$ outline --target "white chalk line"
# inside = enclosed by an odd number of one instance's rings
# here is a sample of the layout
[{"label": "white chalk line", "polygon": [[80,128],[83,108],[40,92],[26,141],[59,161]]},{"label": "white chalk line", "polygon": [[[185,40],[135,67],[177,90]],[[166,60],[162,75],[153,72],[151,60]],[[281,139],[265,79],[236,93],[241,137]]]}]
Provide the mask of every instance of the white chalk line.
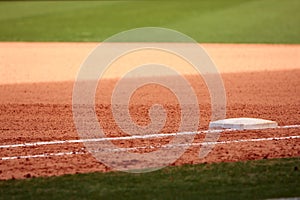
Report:
[{"label": "white chalk line", "polygon": [[[167,144],[169,145],[161,145],[145,147],[144,146],[140,147],[123,148],[109,149],[102,149],[97,151],[93,151],[93,153],[102,152],[115,152],[130,151],[146,149],[162,148],[166,148],[187,147],[191,146],[210,145],[223,144],[238,143],[251,142],[270,141],[274,141],[292,139],[300,139],[300,135],[296,135],[294,136],[279,137],[259,138],[249,139],[233,140],[214,142],[205,142],[199,143],[201,142],[194,143],[172,144],[174,145]],[[4,157],[0,158],[0,160],[12,160],[16,159],[37,158],[52,157],[56,156],[77,155],[87,154],[89,152],[79,151],[71,151],[73,152],[69,152],[49,153],[33,155],[19,156]]]},{"label": "white chalk line", "polygon": [[231,131],[237,131],[233,129],[224,129],[222,130],[209,130],[193,132],[189,132],[169,133],[154,134],[142,135],[137,135],[129,136],[117,137],[97,138],[88,139],[68,140],[45,141],[43,142],[23,143],[18,144],[2,145],[1,144],[0,148],[10,148],[23,147],[38,146],[56,144],[74,143],[95,142],[108,141],[129,140],[142,139],[161,138],[173,136],[190,135],[202,134],[207,133]]},{"label": "white chalk line", "polygon": [[102,152],[107,152],[105,151],[114,152],[130,151],[146,149],[164,148],[168,148],[185,147],[193,146],[208,145],[227,144],[234,143],[253,142],[254,142],[278,140],[295,139],[300,139],[300,135],[297,135],[295,136],[276,137],[264,138],[247,139],[235,140],[222,141],[214,142],[205,142],[189,143],[175,144],[169,145],[171,144],[163,145],[154,145],[138,147],[123,148],[109,149],[100,149],[96,151],[93,151],[93,153]]},{"label": "white chalk line", "polygon": [[[230,132],[235,131],[244,131],[246,130],[230,129],[222,129],[218,130],[208,130],[189,132],[168,133],[153,134],[143,135],[137,135],[129,136],[117,137],[97,138],[86,139],[68,140],[43,141],[43,142],[22,143],[17,144],[1,145],[0,144],[0,149],[7,148],[27,147],[36,146],[50,145],[57,144],[79,143],[90,142],[113,141],[124,140],[149,139],[154,138],[163,138],[172,136],[191,135],[201,134],[214,133]],[[300,128],[300,125],[288,125],[284,126],[279,126],[274,129],[283,129]],[[275,128],[271,128],[269,129],[273,129]]]}]

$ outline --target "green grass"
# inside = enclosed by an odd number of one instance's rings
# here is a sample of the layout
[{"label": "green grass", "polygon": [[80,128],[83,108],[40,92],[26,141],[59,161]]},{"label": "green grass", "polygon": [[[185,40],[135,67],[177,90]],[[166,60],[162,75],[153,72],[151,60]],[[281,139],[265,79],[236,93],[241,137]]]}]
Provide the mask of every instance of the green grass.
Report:
[{"label": "green grass", "polygon": [[154,172],[142,174],[129,174],[120,172],[67,175],[58,177],[40,178],[35,178],[23,180],[18,180],[0,181],[0,199],[82,199],[185,199],[259,199],[285,197],[300,197],[300,158],[296,158],[265,160],[244,162],[211,164],[189,165],[178,167],[170,167]]},{"label": "green grass", "polygon": [[151,26],[175,29],[188,35],[200,42],[245,43],[300,43],[300,11],[300,0],[213,0],[215,1],[206,0],[202,1],[191,1],[187,2],[179,1],[92,1],[88,2],[80,1],[63,1],[59,2],[51,1],[32,1],[0,2],[0,41],[102,41],[110,36],[119,32],[138,27],[147,27]]}]

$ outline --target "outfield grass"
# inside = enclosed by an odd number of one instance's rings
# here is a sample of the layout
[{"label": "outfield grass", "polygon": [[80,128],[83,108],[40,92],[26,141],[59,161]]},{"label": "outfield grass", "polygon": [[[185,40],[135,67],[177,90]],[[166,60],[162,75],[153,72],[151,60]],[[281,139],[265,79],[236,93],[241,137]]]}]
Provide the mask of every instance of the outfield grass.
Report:
[{"label": "outfield grass", "polygon": [[187,2],[179,1],[94,1],[90,2],[76,1],[65,1],[57,2],[53,1],[13,2],[0,2],[0,41],[102,41],[108,37],[121,31],[139,27],[152,26],[162,27],[174,29],[182,32],[194,38],[199,42],[240,43],[300,43],[300,11],[300,0],[216,0],[212,1],[206,0],[201,1],[191,1]]},{"label": "outfield grass", "polygon": [[67,175],[58,177],[42,178],[36,178],[24,180],[18,180],[0,181],[0,199],[67,199],[162,199],[259,199],[285,197],[300,197],[300,158],[290,158],[286,159],[280,159],[253,161],[244,162],[211,164],[189,165],[178,167],[170,167],[154,172],[142,174],[129,174],[120,172]]}]

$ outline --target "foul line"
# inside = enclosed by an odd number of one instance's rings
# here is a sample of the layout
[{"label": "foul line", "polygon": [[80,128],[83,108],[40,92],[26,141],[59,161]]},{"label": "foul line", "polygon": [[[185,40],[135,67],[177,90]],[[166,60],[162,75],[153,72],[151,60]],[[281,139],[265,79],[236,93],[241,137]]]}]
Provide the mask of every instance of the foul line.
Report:
[{"label": "foul line", "polygon": [[[294,135],[296,136],[277,137],[263,138],[249,139],[235,140],[223,141],[215,142],[191,143],[193,144],[187,143],[171,145],[163,145],[159,146],[159,145],[155,146],[143,147],[121,148],[111,149],[103,149],[96,151],[92,152],[94,153],[106,151],[109,152],[117,152],[134,150],[160,148],[169,148],[193,146],[204,145],[228,144],[233,143],[255,142],[264,141],[271,141],[275,140],[275,141],[279,140],[294,139],[300,139],[300,135]],[[49,153],[33,155],[19,156],[4,157],[0,158],[0,160],[12,160],[17,159],[36,158],[40,158],[56,156],[77,155],[87,154],[89,152],[77,151],[71,151],[73,152],[69,152]]]},{"label": "foul line", "polygon": [[184,147],[195,146],[204,145],[202,146],[208,145],[225,144],[236,143],[253,142],[278,140],[295,139],[300,139],[300,135],[296,135],[296,136],[277,137],[263,138],[247,139],[237,140],[233,140],[214,142],[205,142],[189,143],[175,144],[169,145],[171,144],[164,145],[160,145],[144,147],[137,147],[125,148],[107,149],[103,149],[95,151],[94,150],[95,153],[100,152],[106,151],[115,152],[129,151],[136,150],[146,149],[163,148],[169,148]]},{"label": "foul line", "polygon": [[[18,144],[0,145],[0,149],[7,148],[25,147],[38,146],[48,145],[59,144],[78,143],[91,142],[112,141],[123,140],[147,139],[156,138],[161,138],[173,136],[190,135],[202,134],[213,133],[218,133],[236,131],[246,131],[248,130],[228,129],[222,129],[220,130],[208,130],[192,132],[188,132],[170,133],[153,134],[143,135],[126,136],[120,137],[97,138],[86,139],[68,140],[45,141],[43,142],[23,143]],[[300,125],[288,125],[284,126],[279,126],[274,129],[283,129],[300,128]],[[270,128],[273,129],[275,128]],[[262,129],[257,129],[260,130]]]}]

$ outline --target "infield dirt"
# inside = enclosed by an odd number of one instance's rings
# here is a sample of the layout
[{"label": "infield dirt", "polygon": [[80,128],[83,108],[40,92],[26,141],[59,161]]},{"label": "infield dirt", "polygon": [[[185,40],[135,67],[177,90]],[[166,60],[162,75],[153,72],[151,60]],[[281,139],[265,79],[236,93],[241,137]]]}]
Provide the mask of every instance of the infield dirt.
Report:
[{"label": "infield dirt", "polygon": [[[72,111],[72,97],[73,83],[80,65],[96,44],[89,43],[0,43],[0,145],[42,141],[79,139],[74,125]],[[277,121],[279,125],[289,125],[300,124],[300,45],[281,45],[203,44],[204,47],[215,62],[219,69],[224,82],[227,98],[227,117],[257,117]],[[1,149],[0,158],[5,157],[74,151],[74,155],[54,156],[39,158],[0,160],[0,179],[21,178],[36,176],[46,176],[111,170],[99,162],[87,152],[82,144],[57,144],[31,147],[5,148]],[[300,139],[288,139],[286,140],[277,140],[223,144],[216,145],[212,152],[204,159],[198,159],[199,147],[191,147],[186,152],[174,165],[214,162],[260,159],[283,157],[300,157]],[[162,103],[168,112],[166,124],[161,133],[177,132],[180,119],[180,109],[174,95],[164,88],[156,85],[149,85],[138,90],[132,97],[130,110],[133,120],[142,126],[149,123],[148,109],[155,103]],[[96,97],[97,105],[96,109],[98,117],[106,133],[110,137],[125,135],[114,122],[110,106],[110,95],[117,79],[103,80]],[[273,129],[252,131],[226,132],[222,133],[219,141],[299,135],[299,128]],[[199,130],[207,129],[211,114],[209,94],[204,82],[200,77],[193,75],[185,75],[197,93],[201,115]],[[142,146],[168,143],[170,138],[158,139],[114,142],[121,147],[127,147]],[[194,142],[199,142],[203,141],[203,135],[196,135]],[[174,85],[176,77],[167,77]],[[75,154],[75,152],[82,152],[83,154]],[[140,152],[149,151],[145,149]]]}]

